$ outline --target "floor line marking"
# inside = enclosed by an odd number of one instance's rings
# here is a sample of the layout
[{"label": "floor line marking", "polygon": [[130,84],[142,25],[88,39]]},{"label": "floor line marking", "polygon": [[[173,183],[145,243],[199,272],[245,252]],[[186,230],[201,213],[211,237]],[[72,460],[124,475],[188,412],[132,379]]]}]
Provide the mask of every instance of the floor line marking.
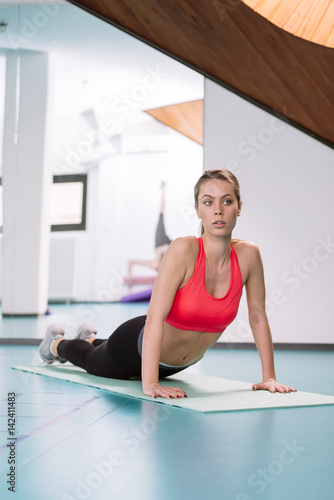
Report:
[{"label": "floor line marking", "polygon": [[[122,407],[123,406],[129,403],[129,401],[125,401],[119,405],[106,413],[85,425],[71,434],[56,443],[49,448],[30,458],[21,464],[17,466],[17,469],[20,469],[32,461],[47,453],[67,440],[71,438],[77,434],[106,416]],[[0,483],[6,479],[6,474],[0,474]],[[23,436],[26,438],[31,436]],[[0,447],[0,454],[2,452]]]}]

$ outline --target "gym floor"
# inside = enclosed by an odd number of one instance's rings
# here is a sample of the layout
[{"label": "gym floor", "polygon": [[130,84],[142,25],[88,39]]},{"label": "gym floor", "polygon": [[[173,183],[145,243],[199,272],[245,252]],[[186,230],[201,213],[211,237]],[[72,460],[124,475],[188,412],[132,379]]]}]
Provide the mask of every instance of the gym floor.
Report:
[{"label": "gym floor", "polygon": [[[326,406],[203,414],[157,404],[67,382],[13,370],[11,366],[40,364],[37,345],[0,345],[1,402],[0,483],[0,499],[33,500],[113,499],[160,500],[309,500],[334,498],[334,406]],[[72,337],[78,324],[88,320],[96,323],[100,337],[107,337],[121,321],[146,312],[147,304],[81,305],[50,305],[52,315],[35,318],[1,318],[1,340],[21,338],[20,344],[38,343],[50,323],[61,322]],[[334,395],[334,352],[277,350],[275,356],[277,377],[281,381],[302,391]],[[260,362],[256,350],[213,348],[189,371],[245,381],[251,384],[261,380]],[[10,477],[10,459],[15,460],[15,479]],[[15,406],[9,406],[8,393],[15,393]],[[8,410],[15,408],[15,423],[8,416]],[[11,478],[16,494],[8,490]],[[15,430],[15,441],[9,434]]]}]

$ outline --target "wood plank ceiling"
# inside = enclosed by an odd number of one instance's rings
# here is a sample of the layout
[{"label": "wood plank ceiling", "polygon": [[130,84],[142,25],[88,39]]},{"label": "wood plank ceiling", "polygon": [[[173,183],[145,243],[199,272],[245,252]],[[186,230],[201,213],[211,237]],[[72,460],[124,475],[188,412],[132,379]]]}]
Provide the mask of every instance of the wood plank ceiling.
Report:
[{"label": "wood plank ceiling", "polygon": [[74,4],[81,7],[168,54],[191,67],[216,82],[230,89],[289,122],[330,146],[334,148],[334,49],[313,43],[291,34],[270,22],[239,0],[171,0],[163,2],[154,0],[69,0]]},{"label": "wood plank ceiling", "polygon": [[146,110],[145,112],[164,124],[175,130],[196,142],[199,144],[203,145],[203,100],[195,100],[197,101],[192,101]]},{"label": "wood plank ceiling", "polygon": [[295,35],[305,39],[325,46],[334,48],[334,0],[243,0],[243,2],[275,25]]}]

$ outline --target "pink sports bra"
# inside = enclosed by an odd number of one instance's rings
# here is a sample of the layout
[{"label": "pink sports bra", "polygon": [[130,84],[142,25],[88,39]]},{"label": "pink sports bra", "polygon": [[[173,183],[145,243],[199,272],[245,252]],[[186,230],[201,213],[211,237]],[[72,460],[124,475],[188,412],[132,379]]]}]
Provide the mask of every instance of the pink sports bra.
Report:
[{"label": "pink sports bra", "polygon": [[194,272],[189,281],[182,288],[177,291],[171,308],[165,320],[168,324],[181,330],[218,333],[223,332],[226,328],[236,317],[242,293],[243,284],[237,257],[235,251],[231,244],[231,276],[229,289],[224,297],[220,298],[215,298],[209,295],[205,287],[205,277],[206,257],[202,238],[198,238],[199,246],[199,250]]}]

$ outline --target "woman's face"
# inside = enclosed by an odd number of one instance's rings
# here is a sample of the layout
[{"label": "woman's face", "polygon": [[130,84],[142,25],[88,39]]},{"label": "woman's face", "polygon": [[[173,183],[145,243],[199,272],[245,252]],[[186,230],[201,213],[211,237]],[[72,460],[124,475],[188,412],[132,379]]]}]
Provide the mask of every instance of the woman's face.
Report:
[{"label": "woman's face", "polygon": [[198,198],[198,206],[195,205],[196,213],[201,220],[205,231],[215,235],[230,235],[236,223],[237,217],[240,212],[241,206],[238,205],[238,201],[232,184],[225,180],[212,179],[205,182],[201,185]]}]

